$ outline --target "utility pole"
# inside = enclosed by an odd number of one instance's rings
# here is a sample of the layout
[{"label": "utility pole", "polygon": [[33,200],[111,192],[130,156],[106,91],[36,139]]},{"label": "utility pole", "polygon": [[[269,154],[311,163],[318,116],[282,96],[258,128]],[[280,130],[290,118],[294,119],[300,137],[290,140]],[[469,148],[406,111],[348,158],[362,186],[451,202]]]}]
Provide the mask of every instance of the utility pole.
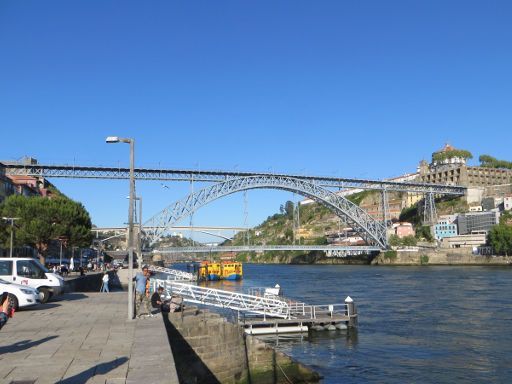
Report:
[{"label": "utility pole", "polygon": [[106,143],[126,143],[130,145],[130,178],[128,223],[128,245],[127,243],[128,253],[129,274],[128,283],[128,320],[132,320],[134,316],[133,284],[133,229],[135,188],[134,163],[134,146],[135,140],[131,138],[123,138],[115,136],[110,136],[106,138]]},{"label": "utility pole", "polygon": [[10,221],[11,228],[10,239],[10,246],[9,257],[12,258],[13,256],[13,243],[14,225],[14,221],[19,219],[20,218],[12,217],[2,217],[3,220]]}]

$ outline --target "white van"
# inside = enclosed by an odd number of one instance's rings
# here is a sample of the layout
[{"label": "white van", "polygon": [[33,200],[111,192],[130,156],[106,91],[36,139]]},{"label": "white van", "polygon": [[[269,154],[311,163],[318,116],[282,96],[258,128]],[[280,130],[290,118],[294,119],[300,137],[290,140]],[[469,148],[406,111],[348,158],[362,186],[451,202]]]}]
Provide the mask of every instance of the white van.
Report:
[{"label": "white van", "polygon": [[64,280],[61,276],[49,272],[38,260],[31,258],[0,258],[0,279],[17,284],[24,285],[37,289],[39,292],[40,301],[43,303],[47,302],[51,296],[55,296],[61,294],[64,289]]}]

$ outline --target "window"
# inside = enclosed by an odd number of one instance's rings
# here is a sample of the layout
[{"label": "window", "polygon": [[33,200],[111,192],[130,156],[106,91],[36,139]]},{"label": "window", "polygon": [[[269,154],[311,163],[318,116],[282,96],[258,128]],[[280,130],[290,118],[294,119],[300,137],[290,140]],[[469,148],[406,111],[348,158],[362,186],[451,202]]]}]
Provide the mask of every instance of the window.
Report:
[{"label": "window", "polygon": [[0,275],[4,276],[7,275],[12,275],[12,261],[4,260],[6,261],[0,261]]},{"label": "window", "polygon": [[35,261],[31,260],[19,260],[17,263],[17,272],[18,276],[37,279],[41,279],[46,278],[44,271]]}]

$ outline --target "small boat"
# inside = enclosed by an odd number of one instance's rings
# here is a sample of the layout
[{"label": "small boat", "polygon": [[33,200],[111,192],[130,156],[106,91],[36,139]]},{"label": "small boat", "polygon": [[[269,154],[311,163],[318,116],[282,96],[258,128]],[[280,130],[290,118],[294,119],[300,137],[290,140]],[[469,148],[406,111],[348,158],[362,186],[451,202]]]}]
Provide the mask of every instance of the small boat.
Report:
[{"label": "small boat", "polygon": [[234,262],[222,262],[221,265],[221,278],[227,280],[238,280],[242,279],[243,275],[243,270],[242,263],[232,261]]},{"label": "small boat", "polygon": [[213,281],[222,280],[231,280],[233,281],[242,279],[243,275],[243,270],[242,263],[233,261],[227,262],[214,262],[202,261],[199,267],[198,274],[199,280]]}]

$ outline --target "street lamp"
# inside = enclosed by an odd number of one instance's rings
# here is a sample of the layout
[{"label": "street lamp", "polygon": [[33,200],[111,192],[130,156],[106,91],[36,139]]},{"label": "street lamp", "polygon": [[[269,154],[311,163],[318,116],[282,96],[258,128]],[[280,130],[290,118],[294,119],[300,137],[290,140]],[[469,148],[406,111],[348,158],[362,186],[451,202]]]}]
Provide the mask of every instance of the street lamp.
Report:
[{"label": "street lamp", "polygon": [[13,241],[14,225],[14,221],[19,219],[20,218],[10,217],[2,217],[3,220],[10,221],[11,227],[10,242],[10,246],[9,257],[11,258],[13,257],[12,252],[13,254]]},{"label": "street lamp", "polygon": [[134,210],[135,187],[134,168],[134,139],[130,138],[122,138],[115,136],[110,136],[106,138],[106,143],[117,143],[121,142],[130,144],[130,184],[129,201],[128,224],[129,225],[128,232],[128,242],[127,246],[128,250],[129,277],[128,282],[128,319],[132,320],[134,315],[133,304],[133,232]]},{"label": "street lamp", "polygon": [[136,199],[134,200],[139,201],[139,215],[138,219],[139,223],[138,228],[139,229],[138,233],[137,250],[137,254],[138,270],[141,270],[143,261],[142,252],[142,198],[143,197],[139,196],[134,198]]}]

